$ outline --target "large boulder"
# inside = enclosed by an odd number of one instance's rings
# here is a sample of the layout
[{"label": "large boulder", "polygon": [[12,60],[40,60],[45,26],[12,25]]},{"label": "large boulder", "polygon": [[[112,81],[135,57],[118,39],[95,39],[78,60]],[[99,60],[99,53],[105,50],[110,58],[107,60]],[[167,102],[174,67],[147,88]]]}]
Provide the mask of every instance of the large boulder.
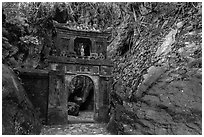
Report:
[{"label": "large boulder", "polygon": [[2,133],[5,134],[13,134],[17,135],[28,134],[40,134],[41,129],[42,125],[41,124],[37,113],[34,109],[32,104],[28,98],[28,97],[18,78],[12,70],[7,66],[3,64],[2,67],[2,126],[3,128]]},{"label": "large boulder", "polygon": [[73,102],[68,102],[68,115],[78,116],[79,114],[79,107],[81,107],[77,104]]}]

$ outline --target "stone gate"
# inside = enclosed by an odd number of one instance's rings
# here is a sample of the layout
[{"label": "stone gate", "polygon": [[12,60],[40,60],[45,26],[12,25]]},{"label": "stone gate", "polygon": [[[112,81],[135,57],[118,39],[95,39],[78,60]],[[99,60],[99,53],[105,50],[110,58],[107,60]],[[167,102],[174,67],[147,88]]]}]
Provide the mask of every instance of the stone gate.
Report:
[{"label": "stone gate", "polygon": [[49,87],[48,110],[48,123],[52,124],[57,119],[58,122],[66,122],[68,114],[67,113],[67,103],[68,95],[70,88],[70,83],[74,77],[83,75],[89,77],[93,81],[94,85],[94,120],[100,122],[106,122],[110,119],[108,118],[109,104],[109,93],[111,89],[112,78],[111,73],[113,65],[111,61],[107,59],[107,53],[106,55],[107,45],[107,39],[109,35],[108,33],[104,33],[93,31],[74,30],[58,25],[57,27],[56,25],[57,35],[55,38],[55,48],[56,52],[48,58],[49,66]]}]

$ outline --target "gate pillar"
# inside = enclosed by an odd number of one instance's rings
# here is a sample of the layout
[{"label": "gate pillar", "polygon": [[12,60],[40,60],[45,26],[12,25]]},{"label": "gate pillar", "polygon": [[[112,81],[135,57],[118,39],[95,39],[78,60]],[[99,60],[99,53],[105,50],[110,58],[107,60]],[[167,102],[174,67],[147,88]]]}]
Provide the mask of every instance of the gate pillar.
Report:
[{"label": "gate pillar", "polygon": [[65,85],[64,74],[56,71],[51,71],[49,74],[49,87],[48,104],[48,124],[52,125],[55,124],[66,124],[68,120],[67,117],[68,117],[67,108],[67,93],[63,91],[65,90]]}]

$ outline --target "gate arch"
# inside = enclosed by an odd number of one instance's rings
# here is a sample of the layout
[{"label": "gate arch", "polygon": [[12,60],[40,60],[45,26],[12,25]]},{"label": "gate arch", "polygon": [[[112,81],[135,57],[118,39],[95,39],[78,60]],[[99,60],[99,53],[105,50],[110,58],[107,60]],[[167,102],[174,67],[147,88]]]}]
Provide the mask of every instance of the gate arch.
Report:
[{"label": "gate arch", "polygon": [[68,94],[67,96],[68,98],[70,94],[71,94],[69,90],[71,90],[70,88],[72,80],[76,77],[79,76],[84,76],[90,78],[92,80],[94,87],[94,116],[95,118],[97,114],[97,110],[99,110],[99,104],[98,106],[99,102],[99,76],[96,76],[88,74],[66,74],[65,77],[65,85],[66,89],[65,89]]},{"label": "gate arch", "polygon": [[[107,58],[107,54],[108,38],[111,33],[94,31],[74,30],[63,25],[57,24],[59,25],[55,25],[57,34],[54,41],[54,47],[56,47],[58,53],[52,55],[48,57],[49,69],[49,89],[48,112],[48,119],[56,119],[51,117],[50,117],[49,113],[54,113],[57,118],[61,117],[62,121],[67,115],[67,94],[69,89],[70,83],[73,78],[81,75],[89,77],[93,81],[94,85],[94,120],[98,122],[107,122],[108,113],[109,109],[109,91],[111,91],[112,75],[113,62]],[[59,54],[62,52],[64,54]],[[105,56],[105,58],[101,57]]]}]

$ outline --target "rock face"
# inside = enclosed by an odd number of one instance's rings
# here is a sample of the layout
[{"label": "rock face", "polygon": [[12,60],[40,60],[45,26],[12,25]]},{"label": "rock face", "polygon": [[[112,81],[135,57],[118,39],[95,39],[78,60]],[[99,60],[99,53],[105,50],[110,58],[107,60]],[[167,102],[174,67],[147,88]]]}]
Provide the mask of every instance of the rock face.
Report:
[{"label": "rock face", "polygon": [[[158,5],[157,9],[163,11],[152,22],[150,14],[145,19],[149,24],[140,34],[140,38],[136,38],[137,32],[133,39],[133,46],[125,55],[121,56],[113,53],[118,51],[112,47],[113,52],[111,51],[112,58],[115,63],[114,71],[114,87],[112,91],[115,95],[111,99],[113,112],[112,112],[110,121],[108,125],[108,129],[114,131],[113,134],[131,134],[142,135],[146,134],[163,135],[198,135],[202,134],[202,50],[202,44],[201,15],[199,7],[201,3],[197,3],[198,9],[196,9],[188,3],[183,3],[186,7],[184,8],[187,13],[178,13],[178,18],[175,18],[175,14],[172,12],[178,10],[173,3],[166,4],[160,3],[164,9],[163,10]],[[109,46],[118,48],[118,44],[123,45],[117,39]],[[165,21],[158,18],[164,15],[170,17]],[[123,35],[123,29],[119,28],[118,33]],[[123,127],[119,131],[118,127]],[[111,127],[115,127],[113,130]]]},{"label": "rock face", "polygon": [[[202,134],[202,78],[201,69],[197,68],[188,72],[181,74],[181,70],[175,71],[161,71],[161,67],[154,67],[147,75],[145,80],[139,86],[138,91],[133,93],[132,100],[121,100],[115,99],[115,112],[110,121],[108,127],[109,131],[114,131],[113,134],[138,134],[145,135],[149,134],[164,135],[198,135]],[[116,131],[111,129],[113,126],[117,128],[123,126],[123,131],[120,130]]]},{"label": "rock face", "polygon": [[28,134],[40,134],[41,128],[42,127],[37,113],[34,109],[32,104],[28,98],[25,91],[17,77],[16,78],[15,74],[10,68],[3,64],[2,67],[2,125],[3,129],[2,134],[13,134],[17,135]]},{"label": "rock face", "polygon": [[185,77],[185,80],[182,80],[175,76],[179,74],[175,73],[170,73],[168,72],[163,74],[159,79],[156,84],[152,85],[145,94],[137,103],[133,104],[134,111],[138,120],[135,126],[138,132],[142,134],[178,134],[182,135],[191,134],[202,134],[202,120],[201,122],[202,116],[202,79],[197,76],[199,72],[193,74],[193,75]]}]

